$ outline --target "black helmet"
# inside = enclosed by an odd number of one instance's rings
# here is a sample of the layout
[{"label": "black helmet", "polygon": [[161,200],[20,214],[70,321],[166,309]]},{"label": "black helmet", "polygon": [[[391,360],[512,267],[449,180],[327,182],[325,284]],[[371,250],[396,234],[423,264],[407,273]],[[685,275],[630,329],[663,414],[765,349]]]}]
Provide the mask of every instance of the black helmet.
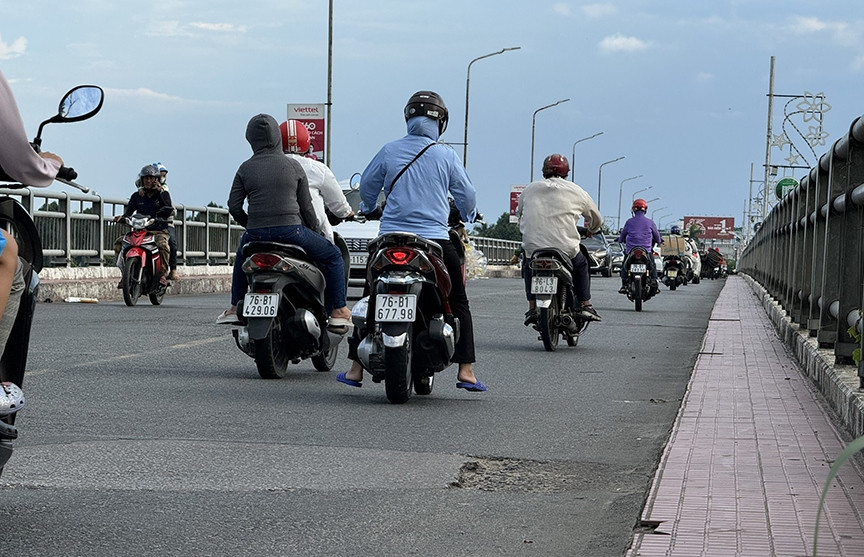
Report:
[{"label": "black helmet", "polygon": [[443,134],[447,127],[449,114],[443,100],[437,93],[430,91],[418,91],[412,95],[405,107],[404,112],[406,121],[415,116],[426,116],[438,121],[439,130],[439,134]]},{"label": "black helmet", "polygon": [[161,178],[160,172],[156,166],[151,164],[152,165],[147,165],[143,167],[139,173],[139,178],[142,178],[146,176],[152,176]]}]

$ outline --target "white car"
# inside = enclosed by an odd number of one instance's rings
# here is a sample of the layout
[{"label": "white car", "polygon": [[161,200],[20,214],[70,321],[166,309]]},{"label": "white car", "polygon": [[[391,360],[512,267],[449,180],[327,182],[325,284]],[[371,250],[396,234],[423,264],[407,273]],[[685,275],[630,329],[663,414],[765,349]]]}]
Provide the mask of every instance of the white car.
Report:
[{"label": "white car", "polygon": [[[345,221],[334,227],[334,231],[340,235],[347,244],[350,260],[350,267],[348,287],[348,299],[360,299],[365,283],[366,267],[368,256],[368,243],[378,237],[379,229],[379,221],[358,222],[354,221]],[[342,189],[347,199],[355,213],[359,213],[360,201],[359,189],[354,188]]]}]

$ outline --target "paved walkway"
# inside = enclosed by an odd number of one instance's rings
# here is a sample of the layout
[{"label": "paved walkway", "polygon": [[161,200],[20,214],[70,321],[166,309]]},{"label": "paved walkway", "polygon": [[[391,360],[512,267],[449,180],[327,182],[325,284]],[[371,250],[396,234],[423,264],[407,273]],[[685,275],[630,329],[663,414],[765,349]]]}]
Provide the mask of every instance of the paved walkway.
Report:
[{"label": "paved walkway", "polygon": [[[846,445],[777,334],[750,286],[740,277],[729,277],[718,299],[684,400],[657,472],[641,519],[646,531],[637,535],[627,557],[682,556],[800,557],[813,555],[814,530],[819,499],[831,465]],[[818,556],[864,556],[864,480],[858,467],[846,462],[831,485],[819,525]]]}]

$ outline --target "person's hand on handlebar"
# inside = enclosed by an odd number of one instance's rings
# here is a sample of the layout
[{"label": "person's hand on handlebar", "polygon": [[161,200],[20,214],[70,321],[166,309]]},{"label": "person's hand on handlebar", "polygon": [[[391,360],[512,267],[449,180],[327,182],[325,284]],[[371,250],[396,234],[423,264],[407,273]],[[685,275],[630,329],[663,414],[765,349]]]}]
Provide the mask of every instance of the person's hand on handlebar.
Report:
[{"label": "person's hand on handlebar", "polygon": [[49,159],[54,160],[60,163],[61,166],[64,166],[64,163],[61,157],[51,152],[43,151],[45,152],[40,152],[39,155],[40,156],[45,159]]}]

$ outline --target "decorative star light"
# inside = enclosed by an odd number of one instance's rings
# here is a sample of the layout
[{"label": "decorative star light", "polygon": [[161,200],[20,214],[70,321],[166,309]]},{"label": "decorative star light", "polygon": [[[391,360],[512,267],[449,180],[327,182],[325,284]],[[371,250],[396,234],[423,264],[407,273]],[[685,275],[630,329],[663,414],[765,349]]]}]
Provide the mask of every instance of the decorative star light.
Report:
[{"label": "decorative star light", "polygon": [[821,126],[809,126],[809,132],[805,138],[809,144],[813,147],[826,144],[826,139],[829,134],[823,130]]},{"label": "decorative star light", "polygon": [[785,145],[791,144],[791,142],[786,135],[785,132],[778,135],[774,133],[773,138],[771,145],[777,147],[782,151]]},{"label": "decorative star light", "polygon": [[790,152],[789,156],[785,159],[789,164],[790,166],[794,166],[798,164],[798,161],[799,157],[797,154]]}]

